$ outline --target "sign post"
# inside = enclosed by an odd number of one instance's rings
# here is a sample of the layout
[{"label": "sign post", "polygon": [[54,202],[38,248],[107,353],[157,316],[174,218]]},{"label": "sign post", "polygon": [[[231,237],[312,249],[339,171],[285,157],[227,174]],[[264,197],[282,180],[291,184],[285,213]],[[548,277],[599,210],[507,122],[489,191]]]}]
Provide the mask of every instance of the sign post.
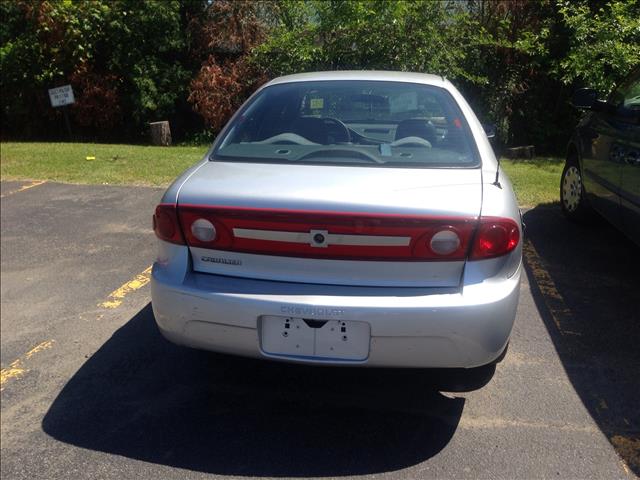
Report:
[{"label": "sign post", "polygon": [[71,85],[65,85],[63,86],[47,90],[48,91],[52,107],[56,108],[58,107],[62,107],[66,127],[70,140],[72,140],[72,133],[68,113],[68,105],[75,103],[75,99]]}]

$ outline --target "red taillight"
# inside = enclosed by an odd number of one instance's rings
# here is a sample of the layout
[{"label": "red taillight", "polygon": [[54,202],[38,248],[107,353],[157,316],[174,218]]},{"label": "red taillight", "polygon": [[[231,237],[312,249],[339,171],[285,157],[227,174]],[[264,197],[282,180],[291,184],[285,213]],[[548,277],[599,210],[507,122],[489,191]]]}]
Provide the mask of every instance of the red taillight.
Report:
[{"label": "red taillight", "polygon": [[156,208],[153,218],[153,226],[155,234],[159,239],[176,244],[185,244],[178,221],[177,214],[176,205],[172,204],[159,204]]},{"label": "red taillight", "polygon": [[[252,209],[233,207],[216,207],[189,205],[180,205],[179,212],[174,204],[160,204],[154,216],[154,231],[159,238],[169,242],[197,247],[269,255],[360,260],[435,261],[449,261],[464,260],[468,253],[471,260],[487,259],[505,255],[516,248],[521,238],[517,222],[507,218],[481,217],[479,224],[477,218],[467,217],[405,216],[401,215]],[[320,247],[312,243],[291,241],[297,233],[306,235],[313,231],[330,235],[350,237],[350,242],[334,243],[328,241]],[[387,241],[395,237],[406,238],[406,243],[391,242],[386,245],[376,244],[376,237]],[[354,238],[362,238],[361,244],[354,244]]]},{"label": "red taillight", "polygon": [[506,218],[482,217],[476,235],[470,258],[472,260],[487,259],[502,256],[514,250],[517,246],[519,242],[520,236],[519,228],[515,221]]},{"label": "red taillight", "polygon": [[[458,261],[466,258],[477,221],[476,217],[445,217],[441,216],[305,211],[277,209],[263,209],[236,207],[220,207],[182,204],[178,207],[180,223],[187,245],[196,247],[265,255],[354,260],[421,261]],[[198,235],[202,227],[206,227],[202,235]],[[212,236],[207,242],[205,234]],[[322,241],[313,240],[322,237]]]}]

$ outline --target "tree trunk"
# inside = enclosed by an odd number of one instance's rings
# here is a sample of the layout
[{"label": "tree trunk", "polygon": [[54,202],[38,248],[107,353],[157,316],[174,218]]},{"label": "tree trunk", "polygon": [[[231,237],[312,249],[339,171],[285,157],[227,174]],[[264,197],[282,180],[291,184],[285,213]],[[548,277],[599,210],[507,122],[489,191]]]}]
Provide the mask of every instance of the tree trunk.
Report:
[{"label": "tree trunk", "polygon": [[168,121],[162,121],[158,122],[153,122],[149,124],[150,128],[151,140],[153,145],[162,146],[170,146],[172,142],[171,135],[170,126]]}]

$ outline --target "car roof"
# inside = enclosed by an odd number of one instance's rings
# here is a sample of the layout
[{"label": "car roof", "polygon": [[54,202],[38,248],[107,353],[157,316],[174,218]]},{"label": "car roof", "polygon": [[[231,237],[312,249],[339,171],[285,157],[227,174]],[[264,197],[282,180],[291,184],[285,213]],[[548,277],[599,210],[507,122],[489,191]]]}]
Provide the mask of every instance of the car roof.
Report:
[{"label": "car roof", "polygon": [[391,71],[361,70],[345,70],[343,71],[331,71],[302,73],[278,77],[265,84],[264,87],[279,84],[297,82],[320,81],[345,80],[393,81],[400,82],[418,83],[437,86],[446,88],[449,83],[444,77],[431,74],[409,72]]}]

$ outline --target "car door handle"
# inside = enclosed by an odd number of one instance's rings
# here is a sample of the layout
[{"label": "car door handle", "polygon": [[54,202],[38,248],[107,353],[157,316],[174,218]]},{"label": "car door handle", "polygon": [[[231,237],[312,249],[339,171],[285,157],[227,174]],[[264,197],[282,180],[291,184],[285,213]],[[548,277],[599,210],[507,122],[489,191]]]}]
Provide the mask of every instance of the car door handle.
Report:
[{"label": "car door handle", "polygon": [[625,160],[627,164],[636,166],[640,166],[640,152],[636,151],[631,151],[626,154]]}]

